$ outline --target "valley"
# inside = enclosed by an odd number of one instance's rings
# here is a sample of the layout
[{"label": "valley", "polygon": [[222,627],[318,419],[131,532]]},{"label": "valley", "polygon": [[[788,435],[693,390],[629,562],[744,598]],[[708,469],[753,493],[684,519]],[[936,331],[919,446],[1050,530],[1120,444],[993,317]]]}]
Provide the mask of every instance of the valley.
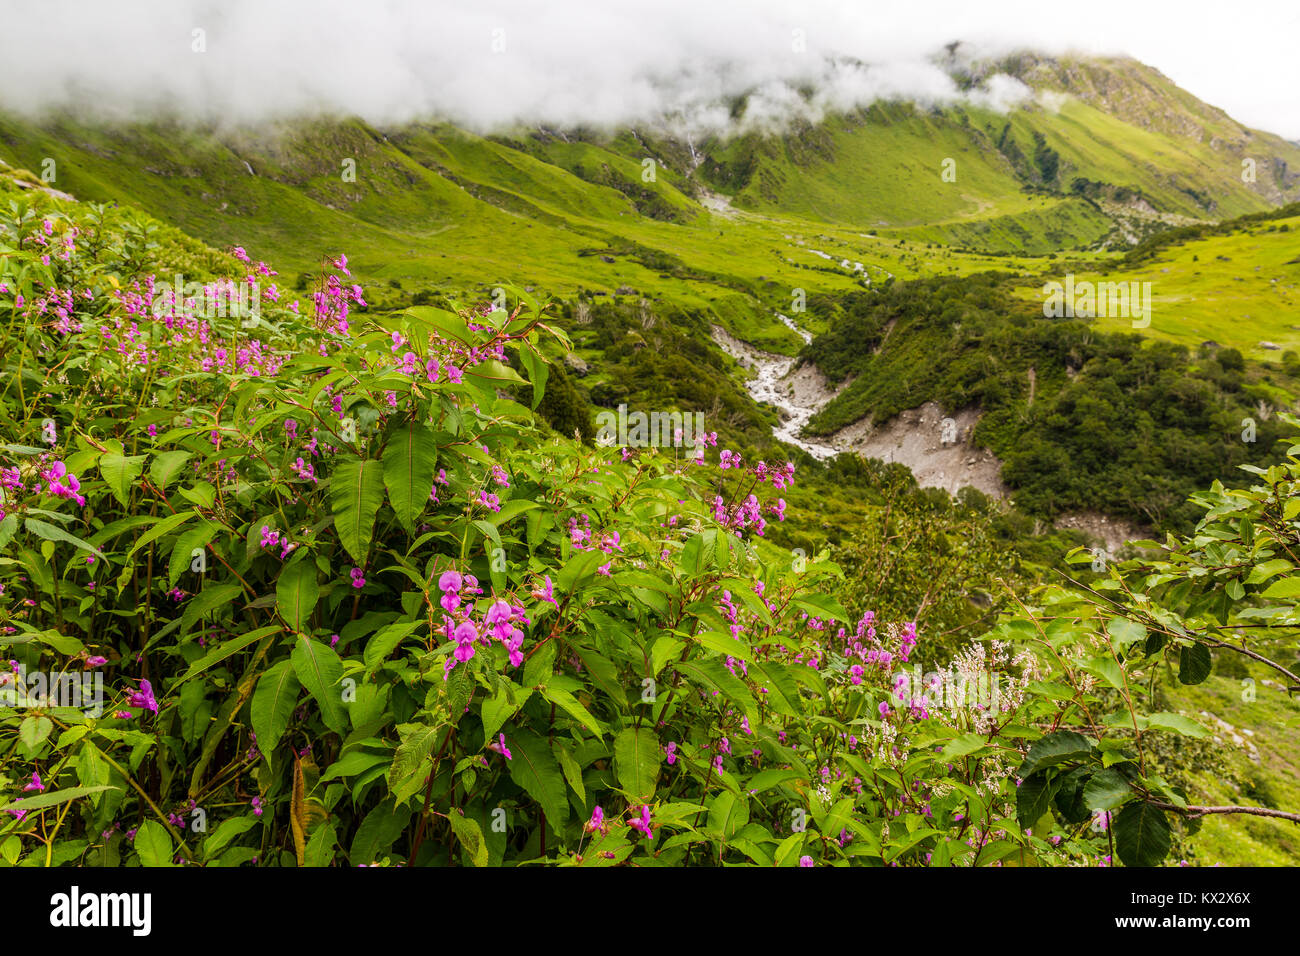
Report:
[{"label": "valley", "polygon": [[[1134,58],[1021,51],[976,58],[952,43],[927,61],[952,88],[942,94],[856,96],[793,84],[780,123],[767,86],[718,102],[708,128],[673,113],[626,124],[304,113],[221,120],[159,113],[110,119],[82,106],[0,113],[0,633],[13,672],[104,672],[113,701],[102,721],[0,713],[0,859],[7,865],[409,865],[1104,866],[1297,864],[1295,654],[1300,619],[1300,143],[1240,123]],[[1005,684],[976,707],[945,703],[930,691],[992,674]],[[668,426],[648,437],[596,437],[615,412]],[[237,821],[197,838],[182,817],[206,801]]]}]

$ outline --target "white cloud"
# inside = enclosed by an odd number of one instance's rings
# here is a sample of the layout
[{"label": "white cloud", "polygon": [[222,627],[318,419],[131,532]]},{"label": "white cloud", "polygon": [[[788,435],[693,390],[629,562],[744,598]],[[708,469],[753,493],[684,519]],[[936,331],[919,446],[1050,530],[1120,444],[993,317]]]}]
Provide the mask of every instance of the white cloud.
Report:
[{"label": "white cloud", "polygon": [[[1244,121],[1300,138],[1294,42],[1299,15],[1283,0],[1257,0],[1246,16],[1200,0],[1154,11],[1128,0],[1095,0],[1086,8],[1058,9],[1042,0],[865,2],[850,0],[474,0],[134,0],[0,0],[0,108],[29,112],[73,104],[103,115],[143,115],[162,108],[194,119],[238,122],[328,110],[386,122],[441,117],[481,129],[520,124],[609,125],[670,119],[676,126],[700,131],[726,124],[731,97],[756,90],[739,127],[765,128],[890,96],[949,103],[961,94],[928,57],[951,39],[971,40],[989,50],[1028,46],[1050,51],[1130,52]],[[1010,77],[994,77],[969,98],[1003,110],[1025,99],[1027,91]],[[204,30],[205,52],[194,52],[195,30]]]}]

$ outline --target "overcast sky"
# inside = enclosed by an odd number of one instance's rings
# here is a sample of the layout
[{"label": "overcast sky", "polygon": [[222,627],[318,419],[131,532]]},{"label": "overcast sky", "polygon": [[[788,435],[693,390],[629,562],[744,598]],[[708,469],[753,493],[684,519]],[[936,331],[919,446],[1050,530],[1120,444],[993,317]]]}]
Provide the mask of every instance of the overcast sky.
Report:
[{"label": "overcast sky", "polygon": [[[355,114],[377,122],[443,117],[482,129],[517,123],[604,124],[653,121],[667,115],[687,127],[714,128],[726,123],[725,96],[758,89],[747,122],[777,125],[792,113],[839,108],[886,95],[941,102],[957,96],[948,79],[925,58],[945,43],[961,38],[988,52],[1025,46],[1053,52],[1127,53],[1158,68],[1181,86],[1247,124],[1300,140],[1300,1],[1290,0],[1154,2],[1150,0],[889,0],[393,0],[0,0],[0,108],[30,110],[72,103],[104,113],[168,110],[206,120],[244,121],[322,110]],[[1007,108],[1025,93],[1013,83],[995,83],[975,95],[983,102]],[[792,93],[802,83],[821,90],[810,105]],[[847,56],[873,64],[870,70],[844,64]]]}]

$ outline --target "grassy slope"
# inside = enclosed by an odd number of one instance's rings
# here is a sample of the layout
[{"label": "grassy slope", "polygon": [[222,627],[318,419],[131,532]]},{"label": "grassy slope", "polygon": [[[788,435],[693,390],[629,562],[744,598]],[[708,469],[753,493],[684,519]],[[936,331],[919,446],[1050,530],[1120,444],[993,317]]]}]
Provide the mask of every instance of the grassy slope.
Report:
[{"label": "grassy slope", "polygon": [[[1231,234],[1204,238],[1166,248],[1134,270],[1105,269],[1075,272],[1076,282],[1152,282],[1152,324],[1140,334],[1177,342],[1194,351],[1206,340],[1238,349],[1249,359],[1277,362],[1282,352],[1259,347],[1262,341],[1300,352],[1300,217],[1251,224]],[[1099,316],[1093,323],[1108,331],[1132,331],[1131,319]],[[1023,298],[1042,302],[1041,284],[1024,287]],[[1044,277],[1064,281],[1064,274],[1049,273]]]},{"label": "grassy slope", "polygon": [[[1193,768],[1192,781],[1198,792],[1191,794],[1192,802],[1204,805],[1242,805],[1265,806],[1294,812],[1300,805],[1300,736],[1296,735],[1297,705],[1282,692],[1259,683],[1275,673],[1252,663],[1247,673],[1255,680],[1255,701],[1244,700],[1242,678],[1216,674],[1203,684],[1190,687],[1178,686],[1169,693],[1176,706],[1216,733],[1222,743],[1221,751],[1230,773],[1219,775],[1204,768]],[[1300,827],[1284,820],[1245,816],[1205,816],[1202,829],[1193,842],[1199,865],[1252,866],[1294,866],[1300,858]],[[1199,716],[1202,710],[1230,724],[1242,739],[1254,743],[1260,760],[1256,765],[1245,748],[1233,744],[1230,733],[1219,731],[1209,719]]]},{"label": "grassy slope", "polygon": [[[640,163],[618,151],[628,144],[551,143],[535,153],[444,127],[381,132],[358,122],[302,124],[259,131],[221,134],[160,126],[102,129],[66,120],[41,126],[0,117],[0,157],[15,166],[39,169],[44,156],[58,161],[57,186],[82,198],[129,202],[217,246],[242,245],[286,274],[313,269],[322,237],[348,253],[356,274],[371,280],[397,280],[407,289],[481,294],[498,284],[532,285],[562,297],[584,288],[610,293],[627,286],[646,297],[716,312],[715,319],[759,344],[791,354],[801,343],[769,313],[790,308],[792,291],[839,292],[856,287],[858,279],[837,260],[861,261],[875,280],[947,271],[965,273],[987,267],[986,257],[953,253],[931,260],[905,243],[884,242],[850,227],[750,214],[719,215],[699,205],[676,187],[683,173],[666,167],[654,184],[642,184]],[[637,196],[577,176],[569,166],[632,191],[645,189],[667,218],[638,215]],[[339,172],[344,159],[356,160],[356,182],[345,182]],[[834,253],[836,264],[817,257],[810,248]]]}]

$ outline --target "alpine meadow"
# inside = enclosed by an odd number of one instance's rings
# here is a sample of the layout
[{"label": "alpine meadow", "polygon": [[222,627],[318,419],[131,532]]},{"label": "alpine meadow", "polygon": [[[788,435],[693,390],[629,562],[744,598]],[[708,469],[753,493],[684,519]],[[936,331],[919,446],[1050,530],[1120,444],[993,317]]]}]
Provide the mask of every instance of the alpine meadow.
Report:
[{"label": "alpine meadow", "polygon": [[[1172,38],[1113,3],[1105,42],[998,11],[934,0],[915,11],[831,0],[742,4],[299,2],[14,3],[0,2],[0,868],[62,868],[59,926],[142,926],[165,915],[161,900],[124,902],[120,922],[86,869],[565,867],[1180,868],[1300,866],[1300,126],[1260,90],[1296,66],[1237,48],[1168,7]],[[1300,23],[1279,4],[1277,32],[1294,48]],[[296,875],[274,885],[297,908]],[[1026,888],[1046,900],[1056,873]]]}]

